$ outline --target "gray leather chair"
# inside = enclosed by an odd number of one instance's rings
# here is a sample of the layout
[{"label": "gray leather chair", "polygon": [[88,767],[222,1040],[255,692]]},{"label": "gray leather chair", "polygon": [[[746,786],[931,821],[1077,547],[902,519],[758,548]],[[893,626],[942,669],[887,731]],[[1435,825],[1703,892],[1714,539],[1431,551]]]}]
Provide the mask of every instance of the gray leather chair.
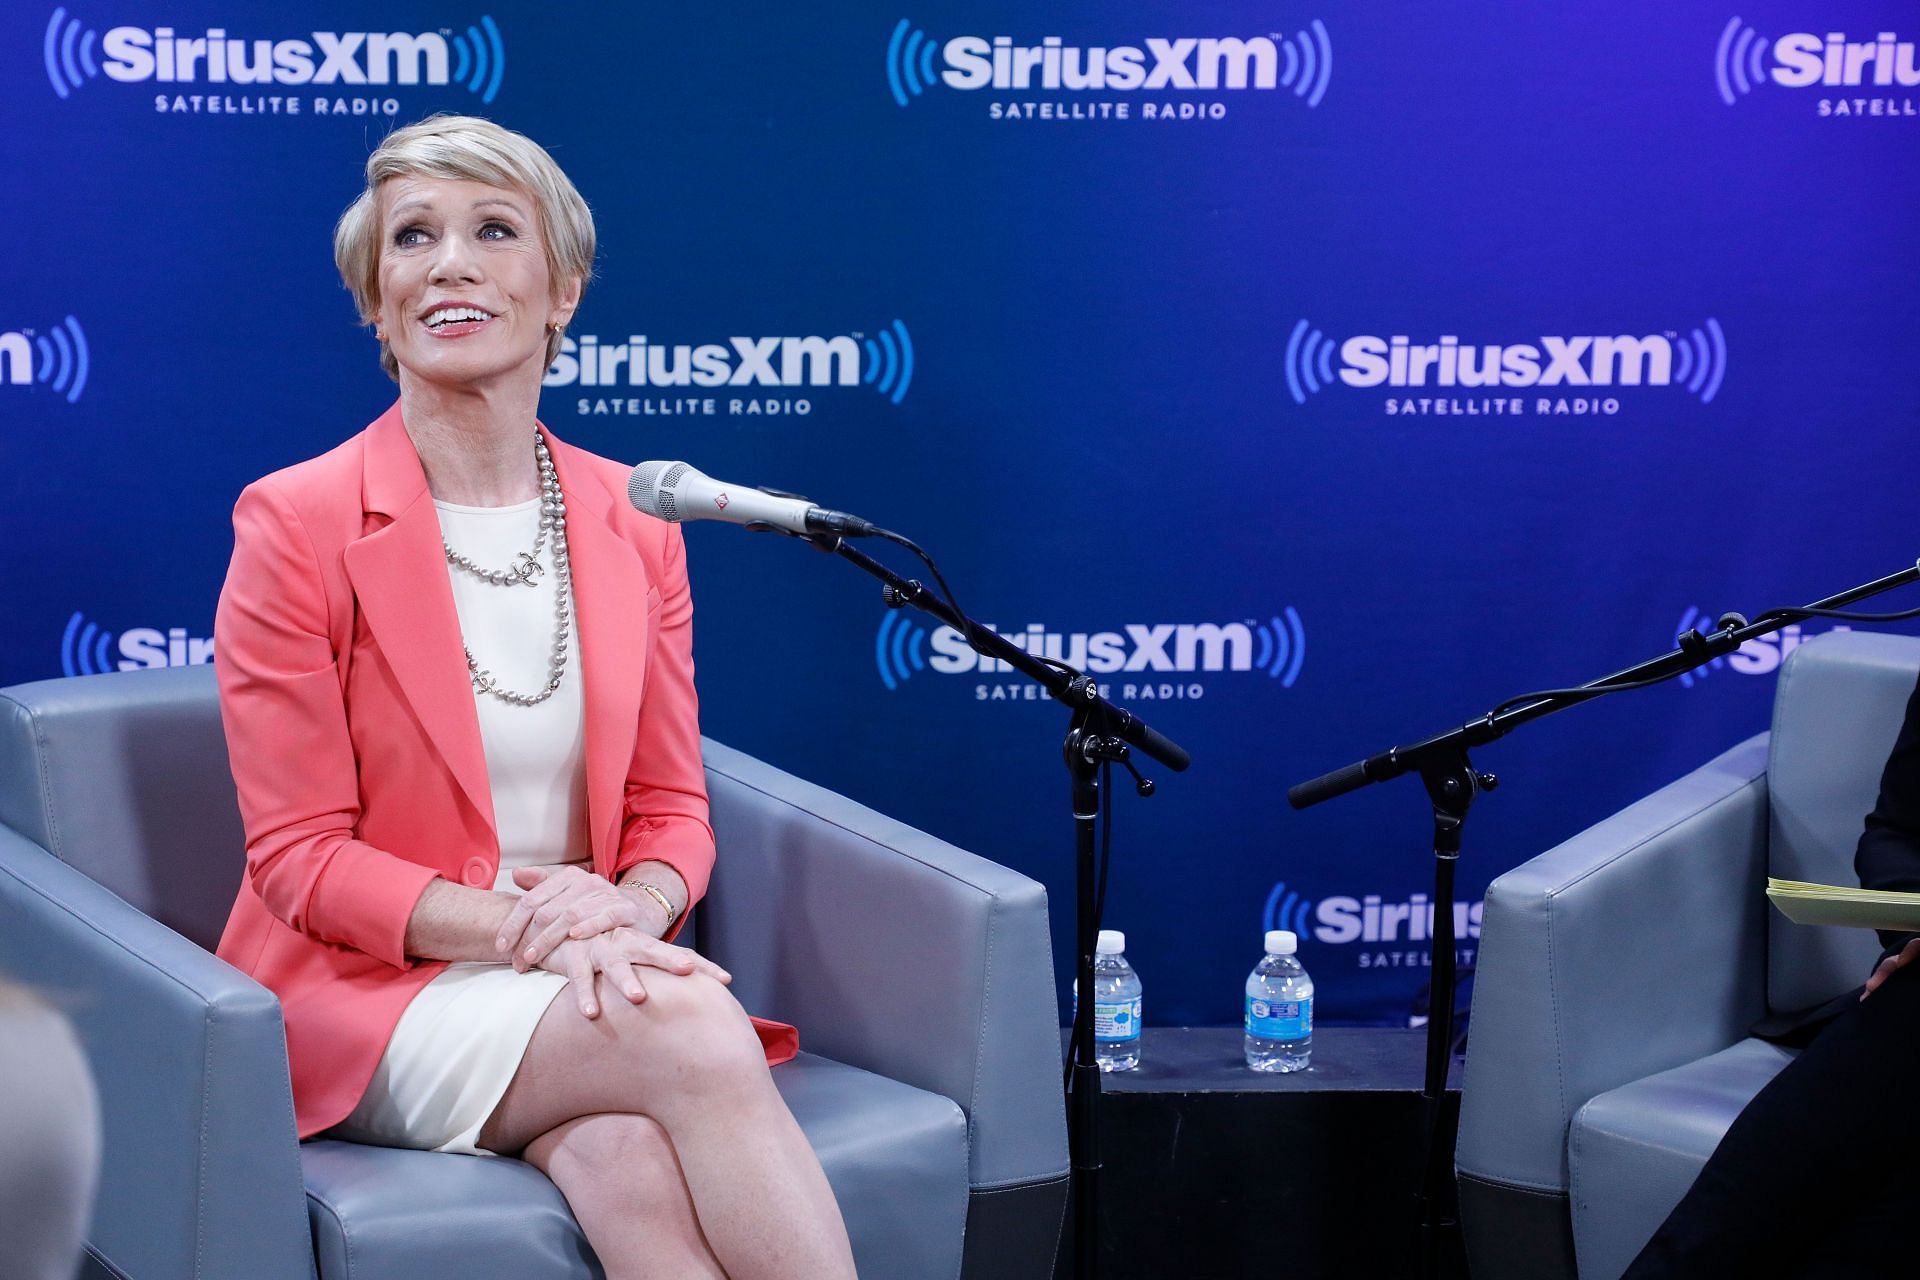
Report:
[{"label": "gray leather chair", "polygon": [[[153,1280],[321,1276],[325,1280],[480,1280],[601,1275],[558,1190],[526,1163],[295,1139],[280,1009],[272,994],[210,953],[241,879],[243,842],[210,667],[43,681],[0,691],[0,970],[29,982],[68,1013],[96,1068],[103,1117],[104,1157],[87,1274]],[[720,857],[708,898],[696,914],[697,944],[735,974],[734,989],[752,1010],[799,1025],[805,1053],[773,1074],[837,1190],[863,1277],[1049,1277],[1059,1235],[1068,1169],[1045,892],[1039,884],[710,741],[704,751]]]},{"label": "gray leather chair", "polygon": [[1766,876],[1850,885],[1853,852],[1920,669],[1920,639],[1834,632],[1796,648],[1780,671],[1771,732],[1751,738],[1680,780],[1493,882],[1486,899],[1456,1162],[1474,1280],[1612,1279],[1621,1273],[1688,1188],[1737,1113],[1794,1055],[1747,1033],[1762,1017],[1812,1008],[1862,983],[1880,950],[1870,931],[1802,927],[1785,920],[1763,897]]}]

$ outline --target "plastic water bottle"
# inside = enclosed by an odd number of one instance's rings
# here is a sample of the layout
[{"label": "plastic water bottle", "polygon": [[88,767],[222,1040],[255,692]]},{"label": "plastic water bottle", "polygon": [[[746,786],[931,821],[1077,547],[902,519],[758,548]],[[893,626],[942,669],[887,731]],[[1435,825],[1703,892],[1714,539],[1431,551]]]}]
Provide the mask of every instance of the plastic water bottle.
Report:
[{"label": "plastic water bottle", "polygon": [[1244,1046],[1247,1066],[1261,1072],[1293,1072],[1308,1068],[1311,1060],[1313,983],[1296,957],[1297,937],[1292,931],[1275,930],[1265,933],[1265,954],[1249,975],[1245,988]]},{"label": "plastic water bottle", "polygon": [[[1098,934],[1094,964],[1094,1029],[1096,1062],[1102,1071],[1124,1071],[1136,1068],[1140,1060],[1142,997],[1142,984],[1124,955],[1125,934],[1117,930],[1101,930]],[[1077,979],[1074,985],[1076,1015],[1079,995]]]}]

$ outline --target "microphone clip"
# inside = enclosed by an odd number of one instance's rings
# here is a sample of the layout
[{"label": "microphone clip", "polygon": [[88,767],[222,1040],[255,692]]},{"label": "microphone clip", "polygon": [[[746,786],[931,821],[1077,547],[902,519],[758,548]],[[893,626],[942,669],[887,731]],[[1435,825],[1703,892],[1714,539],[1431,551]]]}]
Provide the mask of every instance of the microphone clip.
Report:
[{"label": "microphone clip", "polygon": [[902,587],[890,583],[883,585],[881,594],[883,603],[887,608],[897,610],[914,604],[926,594],[926,588],[918,579],[907,579]]}]

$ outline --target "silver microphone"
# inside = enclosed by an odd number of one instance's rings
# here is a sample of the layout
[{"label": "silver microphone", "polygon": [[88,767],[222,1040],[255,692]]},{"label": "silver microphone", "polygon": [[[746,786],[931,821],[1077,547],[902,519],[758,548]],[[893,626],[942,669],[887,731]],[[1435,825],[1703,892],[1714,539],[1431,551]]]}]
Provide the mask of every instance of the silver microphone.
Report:
[{"label": "silver microphone", "polygon": [[653,461],[640,462],[631,472],[627,496],[639,511],[667,521],[717,520],[753,527],[770,528],[801,536],[817,534],[864,536],[877,532],[869,522],[847,514],[818,507],[803,499],[776,495],[752,486],[723,484],[681,461]]}]

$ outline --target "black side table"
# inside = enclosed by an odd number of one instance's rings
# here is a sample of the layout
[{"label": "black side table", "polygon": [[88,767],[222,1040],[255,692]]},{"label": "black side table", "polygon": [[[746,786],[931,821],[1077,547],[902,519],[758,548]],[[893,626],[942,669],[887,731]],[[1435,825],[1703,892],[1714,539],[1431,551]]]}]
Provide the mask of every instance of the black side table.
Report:
[{"label": "black side table", "polygon": [[[1310,1071],[1268,1075],[1245,1068],[1240,1028],[1146,1028],[1139,1069],[1104,1075],[1101,1107],[1100,1272],[1103,1280],[1237,1280],[1241,1277],[1378,1280],[1401,1276],[1415,1254],[1424,1031],[1389,1028],[1317,1027]],[[1459,1067],[1455,1062],[1444,1139],[1450,1151],[1457,1123]],[[1058,1277],[1072,1274],[1064,1238]]]}]

